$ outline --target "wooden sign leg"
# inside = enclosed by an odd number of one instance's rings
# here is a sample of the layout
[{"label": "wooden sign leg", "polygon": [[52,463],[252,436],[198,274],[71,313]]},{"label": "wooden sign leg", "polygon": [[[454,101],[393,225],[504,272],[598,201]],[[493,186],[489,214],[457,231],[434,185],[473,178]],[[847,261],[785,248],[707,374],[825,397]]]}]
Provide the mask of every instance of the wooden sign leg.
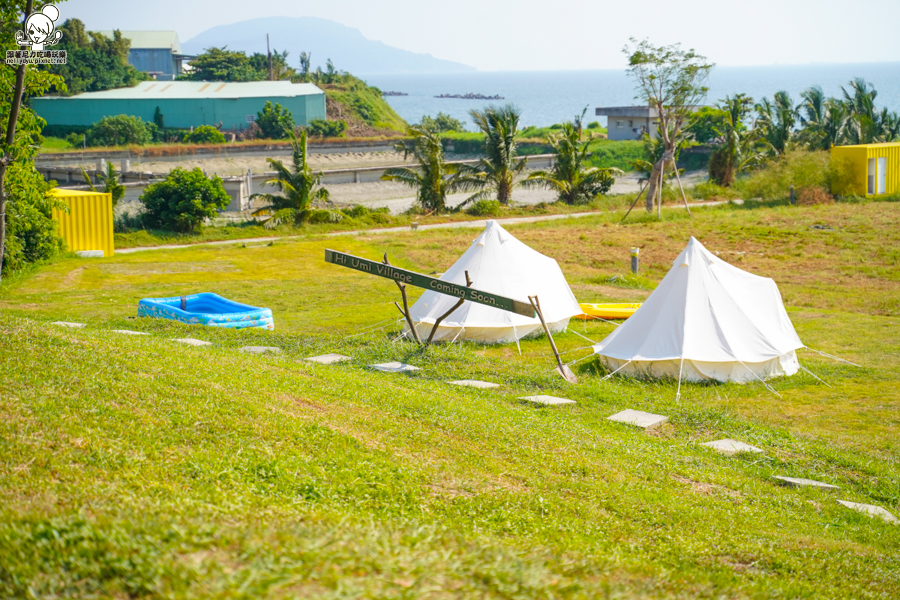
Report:
[{"label": "wooden sign leg", "polygon": [[567,381],[574,384],[577,383],[577,378],[568,366],[562,363],[561,358],[554,341],[551,333],[545,321],[540,308],[539,300],[537,296],[529,296],[529,299],[542,324],[544,330],[549,340],[550,344],[558,365],[557,372]]},{"label": "wooden sign leg", "polygon": [[[419,345],[423,345],[410,314],[409,309],[405,285],[395,281],[396,284],[400,290],[403,303],[403,307],[402,310],[398,303],[394,303],[403,316],[406,318],[408,325],[415,340]],[[383,262],[385,265],[390,265],[389,261],[385,252]]]}]

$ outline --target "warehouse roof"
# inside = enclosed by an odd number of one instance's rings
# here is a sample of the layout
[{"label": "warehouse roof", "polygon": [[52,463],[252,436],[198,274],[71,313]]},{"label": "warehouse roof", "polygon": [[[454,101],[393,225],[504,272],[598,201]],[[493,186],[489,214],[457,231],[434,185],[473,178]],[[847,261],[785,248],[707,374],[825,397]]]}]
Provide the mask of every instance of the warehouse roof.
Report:
[{"label": "warehouse roof", "polygon": [[289,81],[227,82],[188,81],[144,81],[133,87],[94,92],[88,92],[65,98],[66,100],[143,99],[172,99],[215,98],[234,99],[256,97],[291,97],[324,94],[322,90],[310,83],[293,83]]},{"label": "warehouse roof", "polygon": [[[181,54],[181,45],[176,31],[155,30],[142,31],[136,30],[120,30],[123,37],[131,40],[131,49],[171,49],[174,54]],[[111,39],[113,38],[113,31],[109,30],[97,32]]]}]

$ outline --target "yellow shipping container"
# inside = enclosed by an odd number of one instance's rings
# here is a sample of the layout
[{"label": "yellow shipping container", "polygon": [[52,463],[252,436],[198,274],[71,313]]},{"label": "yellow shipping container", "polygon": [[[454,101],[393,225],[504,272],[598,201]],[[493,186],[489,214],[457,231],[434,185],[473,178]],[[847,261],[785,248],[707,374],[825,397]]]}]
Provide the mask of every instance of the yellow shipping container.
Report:
[{"label": "yellow shipping container", "polygon": [[106,258],[114,255],[112,194],[61,189],[57,188],[53,190],[54,195],[66,203],[69,208],[69,212],[59,209],[53,209],[53,218],[59,222],[61,235],[70,251],[102,250]]},{"label": "yellow shipping container", "polygon": [[844,171],[845,175],[841,180],[835,182],[832,187],[832,193],[846,195],[852,194],[870,197],[886,194],[900,193],[900,142],[842,146],[832,147],[832,157],[838,169]]}]

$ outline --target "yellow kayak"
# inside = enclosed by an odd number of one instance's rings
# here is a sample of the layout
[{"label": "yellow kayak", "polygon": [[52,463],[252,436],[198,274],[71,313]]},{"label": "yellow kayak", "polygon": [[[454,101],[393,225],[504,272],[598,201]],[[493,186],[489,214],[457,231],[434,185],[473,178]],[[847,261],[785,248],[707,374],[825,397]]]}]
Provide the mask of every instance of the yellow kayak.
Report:
[{"label": "yellow kayak", "polygon": [[640,303],[621,303],[617,304],[591,303],[580,303],[579,305],[584,314],[575,317],[586,321],[594,316],[603,319],[626,319],[632,315],[641,305]]}]

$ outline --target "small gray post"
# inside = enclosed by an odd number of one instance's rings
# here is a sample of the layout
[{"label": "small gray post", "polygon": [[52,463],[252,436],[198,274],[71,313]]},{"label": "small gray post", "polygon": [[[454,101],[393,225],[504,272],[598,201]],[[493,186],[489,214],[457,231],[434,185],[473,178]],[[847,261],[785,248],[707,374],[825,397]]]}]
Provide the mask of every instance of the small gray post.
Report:
[{"label": "small gray post", "polygon": [[791,185],[790,190],[790,204],[792,205],[796,205],[796,202],[795,189],[794,185]]},{"label": "small gray post", "polygon": [[105,159],[99,157],[96,161],[96,170],[102,173],[106,171],[106,163]]},{"label": "small gray post", "polygon": [[131,163],[130,159],[122,159],[121,164],[121,171],[122,173],[126,173],[130,172],[131,168]]},{"label": "small gray post", "polygon": [[637,274],[639,270],[639,254],[640,248],[631,248],[631,270],[633,274]]}]

